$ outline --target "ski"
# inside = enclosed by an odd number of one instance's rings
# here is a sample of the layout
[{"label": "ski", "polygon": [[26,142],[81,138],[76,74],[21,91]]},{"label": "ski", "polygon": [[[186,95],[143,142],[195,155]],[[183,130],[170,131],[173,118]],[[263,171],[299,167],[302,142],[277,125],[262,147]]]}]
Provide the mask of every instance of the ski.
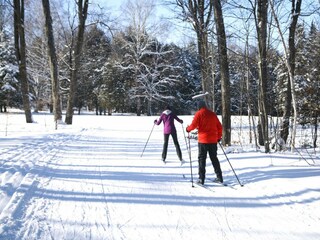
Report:
[{"label": "ski", "polygon": [[195,186],[202,188],[211,192],[214,192],[213,188],[215,187],[211,185],[211,186],[203,184],[205,185],[203,185],[199,183],[195,183]]},{"label": "ski", "polygon": [[217,179],[211,179],[211,182],[218,184],[222,186],[228,186],[228,184],[223,182],[224,183],[222,183],[218,181],[215,180]]},{"label": "ski", "polygon": [[[213,183],[219,185],[228,187],[227,186],[231,187],[230,186],[230,185],[227,184],[229,183],[224,183],[226,182],[222,183],[221,182],[214,180],[216,179],[208,179],[209,181]],[[183,173],[182,177],[185,179],[187,179],[187,178]],[[202,186],[206,186],[206,185],[200,185]],[[197,184],[195,185],[199,185],[201,184]],[[213,187],[213,185],[210,186]],[[208,184],[207,186],[208,187]]]},{"label": "ski", "polygon": [[214,183],[216,187],[221,186],[228,187],[232,189],[236,189],[231,183],[231,185],[225,182],[221,183],[214,180],[216,179],[210,179],[210,181]]},{"label": "ski", "polygon": [[[209,191],[214,192],[213,188],[215,187],[212,185],[205,185],[205,184],[203,185],[199,183],[194,182],[193,187],[199,187],[205,189]],[[188,179],[187,178],[184,174],[182,175],[184,179]]]},{"label": "ski", "polygon": [[180,166],[182,166],[186,164],[187,162],[184,160],[180,160]]}]

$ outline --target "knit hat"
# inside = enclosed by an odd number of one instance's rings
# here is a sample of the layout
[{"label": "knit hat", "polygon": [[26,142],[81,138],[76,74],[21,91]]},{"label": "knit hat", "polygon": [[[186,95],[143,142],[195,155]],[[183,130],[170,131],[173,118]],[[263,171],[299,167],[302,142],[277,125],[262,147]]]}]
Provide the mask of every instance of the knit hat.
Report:
[{"label": "knit hat", "polygon": [[197,104],[198,109],[200,109],[207,106],[206,105],[206,104],[204,100],[199,100]]}]

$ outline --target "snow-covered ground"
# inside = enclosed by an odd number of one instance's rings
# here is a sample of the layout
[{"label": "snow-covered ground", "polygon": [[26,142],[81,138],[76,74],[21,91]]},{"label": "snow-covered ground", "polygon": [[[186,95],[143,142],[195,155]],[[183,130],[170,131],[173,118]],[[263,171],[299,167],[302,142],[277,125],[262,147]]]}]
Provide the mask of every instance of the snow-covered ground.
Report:
[{"label": "snow-covered ground", "polygon": [[[210,190],[198,186],[192,187],[190,163],[183,128],[192,121],[192,116],[180,116],[184,121],[183,125],[176,123],[180,143],[186,163],[180,167],[172,141],[169,144],[167,165],[160,160],[163,140],[162,126],[155,126],[142,156],[141,155],[152,128],[155,117],[117,116],[95,116],[94,114],[74,115],[73,125],[59,125],[58,130],[54,130],[53,117],[48,114],[34,114],[35,123],[26,124],[24,115],[16,113],[2,114],[0,116],[0,239],[37,239],[46,240],[81,239],[178,240],[200,239],[205,240],[235,240],[277,240],[320,240],[320,163],[319,154],[301,149],[300,153],[282,152],[267,154],[248,145],[234,146],[225,149],[228,157],[240,181],[245,187],[240,186],[225,156],[219,147],[218,153],[227,187],[215,185],[208,180],[214,178],[213,169],[209,161],[207,165],[207,184]],[[193,179],[197,180],[197,142],[191,139]],[[233,127],[233,139],[238,138],[238,131]],[[315,165],[310,167],[306,161]]]}]

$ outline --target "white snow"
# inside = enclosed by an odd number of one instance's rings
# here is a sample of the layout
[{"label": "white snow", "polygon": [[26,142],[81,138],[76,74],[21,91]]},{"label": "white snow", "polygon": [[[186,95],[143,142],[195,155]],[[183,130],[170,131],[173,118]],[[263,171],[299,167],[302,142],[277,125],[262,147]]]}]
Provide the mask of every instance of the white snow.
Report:
[{"label": "white snow", "polygon": [[[163,139],[162,126],[155,126],[142,157],[142,152],[157,116],[97,116],[93,114],[75,115],[73,119],[73,125],[59,125],[58,130],[54,130],[53,116],[49,114],[33,114],[36,123],[26,124],[24,114],[18,113],[0,113],[0,239],[58,239],[104,239],[155,240],[159,239],[186,240],[193,239],[266,240],[320,240],[320,161],[318,155],[301,149],[301,153],[282,152],[266,154],[248,145],[234,145],[225,149],[228,157],[236,173],[244,187],[240,186],[224,154],[219,147],[218,155],[228,187],[214,185],[208,180],[215,177],[209,159],[207,165],[207,184],[212,186],[211,191],[197,186],[193,187],[190,178],[190,163],[183,130],[192,120],[192,116],[180,116],[184,121],[183,125],[176,123],[180,143],[186,163],[180,166],[172,141],[169,144],[167,164],[162,164],[161,155]],[[197,141],[191,139],[193,180],[197,180]],[[238,138],[237,130],[233,127],[233,137]],[[305,160],[315,165],[310,167]]]}]

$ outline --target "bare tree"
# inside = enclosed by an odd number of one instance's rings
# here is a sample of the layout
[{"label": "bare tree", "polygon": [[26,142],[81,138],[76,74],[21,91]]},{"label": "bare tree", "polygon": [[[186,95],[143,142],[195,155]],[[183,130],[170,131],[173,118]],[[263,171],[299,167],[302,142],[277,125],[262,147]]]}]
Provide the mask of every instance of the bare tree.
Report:
[{"label": "bare tree", "polygon": [[58,66],[55,46],[52,25],[52,20],[51,16],[49,0],[42,0],[43,10],[45,18],[45,30],[47,37],[49,60],[49,62],[51,75],[52,89],[53,108],[54,116],[54,120],[56,123],[56,129],[57,127],[57,121],[62,120],[62,115],[60,98],[59,89],[58,68]]},{"label": "bare tree", "polygon": [[295,57],[296,53],[295,40],[295,35],[297,24],[298,19],[301,11],[302,0],[291,0],[291,19],[289,28],[288,45],[286,43],[284,39],[284,34],[281,29],[280,23],[275,11],[275,6],[274,1],[270,1],[271,8],[281,39],[285,54],[285,64],[287,68],[288,72],[289,80],[287,84],[285,103],[285,107],[283,115],[281,136],[286,142],[289,131],[289,119],[291,115],[291,108],[293,108],[293,127],[291,141],[291,150],[293,150],[295,146],[295,139],[297,124],[297,115],[298,117],[297,108],[297,103],[296,98],[294,77],[295,75]]},{"label": "bare tree", "polygon": [[201,74],[202,82],[202,91],[211,93],[206,98],[209,107],[213,109],[213,100],[214,90],[211,79],[212,75],[211,71],[212,69],[209,61],[210,57],[209,49],[208,44],[208,33],[211,29],[213,9],[213,0],[176,0],[176,4],[181,11],[180,17],[185,21],[187,21],[191,23],[194,31],[196,32],[198,49],[199,58]]},{"label": "bare tree", "polygon": [[156,5],[154,0],[128,0],[122,6],[122,10],[128,23],[126,33],[118,35],[117,39],[121,45],[121,51],[125,51],[121,55],[126,54],[121,63],[121,69],[132,72],[132,83],[129,96],[135,101],[137,114],[139,116],[142,111],[142,102],[147,102],[148,106],[147,111],[148,116],[152,114],[152,102],[155,100],[165,101],[174,99],[169,90],[177,81],[177,76],[173,74],[169,77],[163,75],[163,72],[167,72],[174,68],[167,62],[172,51],[157,41],[157,37],[163,33],[165,28],[162,21],[155,20],[155,15]]},{"label": "bare tree", "polygon": [[14,33],[15,43],[16,55],[19,66],[19,78],[21,86],[23,105],[27,123],[33,123],[30,105],[29,92],[29,87],[27,75],[26,60],[26,43],[25,39],[24,18],[24,10],[25,12],[24,4],[24,0],[13,0],[14,6]]},{"label": "bare tree", "polygon": [[146,72],[150,72],[151,70],[149,64],[146,64],[145,58],[150,54],[152,45],[155,44],[155,39],[151,35],[151,27],[150,23],[152,17],[154,17],[155,6],[155,2],[146,0],[141,1],[137,0],[128,0],[124,6],[122,6],[125,17],[129,24],[128,30],[128,34],[131,35],[130,40],[125,42],[126,48],[130,52],[126,54],[127,61],[130,61],[129,67],[133,74],[133,84],[131,88],[131,92],[132,98],[136,100],[136,107],[137,115],[140,116],[141,114],[142,104],[143,98],[146,98],[145,91],[145,86],[147,86],[149,82]]},{"label": "bare tree", "polygon": [[89,0],[78,0],[77,3],[78,23],[77,34],[75,42],[75,46],[73,50],[72,62],[71,71],[71,77],[70,82],[69,93],[67,103],[66,116],[65,120],[66,124],[72,124],[73,114],[73,109],[77,86],[77,76],[80,65],[80,61],[82,50],[82,49],[84,38],[85,25],[86,21],[88,12]]}]

